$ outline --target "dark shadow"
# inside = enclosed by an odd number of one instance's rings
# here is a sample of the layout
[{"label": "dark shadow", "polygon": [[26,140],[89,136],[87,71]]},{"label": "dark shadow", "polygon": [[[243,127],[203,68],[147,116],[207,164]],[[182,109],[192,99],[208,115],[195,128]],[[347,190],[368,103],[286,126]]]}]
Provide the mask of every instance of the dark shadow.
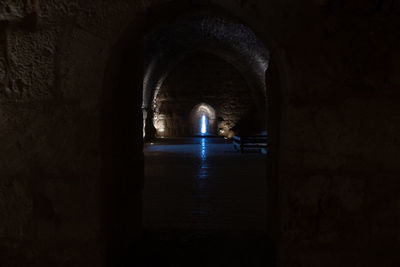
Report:
[{"label": "dark shadow", "polygon": [[[211,16],[232,17],[220,7],[194,1],[174,1],[148,10],[144,13],[135,15],[135,19],[112,50],[105,77],[102,100],[102,179],[101,186],[103,237],[98,241],[104,243],[107,266],[160,266],[160,264],[167,266],[200,266],[205,263],[209,266],[224,266],[222,262],[229,262],[230,254],[239,259],[241,266],[258,266],[252,261],[260,255],[269,255],[270,266],[274,266],[273,257],[276,253],[278,234],[279,217],[272,217],[267,235],[247,240],[231,238],[216,232],[205,236],[191,235],[178,229],[169,229],[166,233],[162,231],[142,231],[142,192],[144,179],[143,136],[142,122],[143,116],[141,107],[143,76],[142,40],[145,34],[158,28],[196,16]],[[268,192],[277,188],[277,154],[278,146],[276,145],[269,157],[268,166],[271,183]],[[268,215],[278,215],[278,190],[268,196]],[[271,143],[277,143],[279,125],[274,117],[273,129],[268,129],[271,133]],[[202,255],[210,255],[211,262],[204,259],[196,251],[206,251]],[[174,237],[165,240],[164,236],[169,234]],[[277,106],[270,106],[269,109],[278,110]],[[275,112],[271,112],[271,117],[279,115]],[[271,103],[277,93],[272,93]],[[190,258],[192,265],[185,265]]]}]

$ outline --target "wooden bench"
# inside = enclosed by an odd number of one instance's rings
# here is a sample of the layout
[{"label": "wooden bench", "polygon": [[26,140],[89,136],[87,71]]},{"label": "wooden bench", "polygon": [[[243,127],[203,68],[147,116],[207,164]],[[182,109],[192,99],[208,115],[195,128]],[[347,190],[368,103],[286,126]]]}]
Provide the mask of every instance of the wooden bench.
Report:
[{"label": "wooden bench", "polygon": [[240,150],[242,154],[243,153],[244,153],[245,148],[258,149],[256,148],[263,149],[267,149],[267,135],[246,136],[236,136],[236,134],[233,138],[233,143],[235,151],[236,150]]}]

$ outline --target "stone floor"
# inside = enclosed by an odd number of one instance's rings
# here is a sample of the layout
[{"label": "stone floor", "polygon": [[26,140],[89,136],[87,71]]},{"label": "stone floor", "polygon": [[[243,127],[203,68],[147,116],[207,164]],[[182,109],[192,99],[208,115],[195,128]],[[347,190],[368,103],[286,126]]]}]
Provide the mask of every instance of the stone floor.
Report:
[{"label": "stone floor", "polygon": [[267,266],[271,259],[268,255],[268,245],[264,231],[266,223],[265,168],[265,155],[252,152],[241,154],[233,150],[233,145],[224,139],[214,138],[186,138],[162,140],[146,145],[145,152],[145,184],[143,213],[145,234],[136,252],[140,262],[137,266]]}]

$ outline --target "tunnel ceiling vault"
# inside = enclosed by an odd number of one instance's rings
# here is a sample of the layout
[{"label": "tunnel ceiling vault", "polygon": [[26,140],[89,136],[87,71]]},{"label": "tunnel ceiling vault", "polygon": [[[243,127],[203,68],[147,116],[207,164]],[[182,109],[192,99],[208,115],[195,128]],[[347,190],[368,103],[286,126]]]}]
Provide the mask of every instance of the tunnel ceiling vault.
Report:
[{"label": "tunnel ceiling vault", "polygon": [[182,59],[187,55],[196,51],[202,51],[214,54],[231,64],[241,73],[249,85],[255,91],[254,96],[265,95],[265,72],[268,66],[269,58],[269,53],[262,43],[250,29],[241,24],[229,21],[225,19],[213,17],[203,17],[189,20],[176,25],[173,25],[149,34],[145,38],[145,68],[143,88],[143,108],[147,109],[151,105],[152,101],[158,90],[168,74],[178,63]]},{"label": "tunnel ceiling vault", "polygon": [[[157,60],[150,63],[148,74],[150,77],[145,78],[144,88],[148,88],[148,92],[150,92],[149,98],[150,104],[154,105],[154,103],[161,88],[165,80],[169,75],[179,64],[187,59],[192,54],[200,52],[207,54],[213,55],[223,60],[228,63],[239,72],[251,91],[249,93],[257,106],[258,110],[263,111],[265,108],[265,80],[261,80],[260,75],[253,71],[252,67],[242,58],[237,56],[236,52],[225,50],[223,52],[220,48],[207,45],[208,46],[199,47],[198,50],[182,53],[178,56],[162,60]],[[143,108],[147,108],[144,104]]]}]

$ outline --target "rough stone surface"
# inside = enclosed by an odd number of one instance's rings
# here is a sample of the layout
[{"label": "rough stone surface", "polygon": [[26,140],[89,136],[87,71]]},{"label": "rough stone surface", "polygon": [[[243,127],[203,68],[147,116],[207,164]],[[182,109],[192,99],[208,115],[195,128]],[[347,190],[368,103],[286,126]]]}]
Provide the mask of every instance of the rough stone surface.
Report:
[{"label": "rough stone surface", "polygon": [[252,91],[237,69],[228,63],[213,55],[202,53],[193,53],[181,61],[165,80],[155,98],[154,105],[154,112],[156,129],[161,127],[163,131],[158,130],[157,134],[161,137],[189,136],[199,134],[199,131],[195,131],[200,122],[193,112],[194,108],[199,104],[204,103],[210,105],[215,111],[216,122],[208,128],[208,133],[214,135],[229,136],[231,137],[237,124],[246,124],[254,129],[258,127],[260,131],[264,128],[265,110],[257,110],[257,104],[259,101]]},{"label": "rough stone surface", "polygon": [[[400,241],[399,224],[399,130],[399,53],[400,1],[339,1],[317,0],[298,1],[258,0],[212,0],[206,2],[216,4],[249,26],[265,44],[277,66],[282,84],[280,90],[279,203],[275,203],[281,213],[278,219],[280,244],[278,256],[279,266],[399,266],[400,260],[398,254]],[[101,200],[99,186],[101,178],[101,104],[105,99],[102,92],[108,62],[116,51],[112,49],[129,25],[144,27],[143,23],[163,21],[163,17],[143,17],[156,9],[163,0],[125,1],[1,0],[0,5],[0,257],[4,266],[103,266],[104,250],[100,220],[100,211],[104,204]],[[162,7],[173,17],[186,12],[188,1],[180,1],[181,10]],[[126,158],[139,158],[142,152],[138,148]],[[115,154],[115,165],[125,157]],[[142,133],[141,120],[137,120],[138,132]],[[141,35],[135,35],[136,41],[141,42]],[[141,191],[139,185],[132,190]]]},{"label": "rough stone surface", "polygon": [[265,72],[268,66],[269,57],[267,49],[263,44],[251,30],[242,24],[221,18],[202,17],[180,23],[149,34],[145,39],[145,69],[143,95],[143,107],[148,107],[151,103],[153,98],[157,93],[162,83],[177,64],[191,53],[199,51],[210,53],[222,58],[226,61],[235,66],[246,80],[253,91],[261,98],[265,95]]}]

